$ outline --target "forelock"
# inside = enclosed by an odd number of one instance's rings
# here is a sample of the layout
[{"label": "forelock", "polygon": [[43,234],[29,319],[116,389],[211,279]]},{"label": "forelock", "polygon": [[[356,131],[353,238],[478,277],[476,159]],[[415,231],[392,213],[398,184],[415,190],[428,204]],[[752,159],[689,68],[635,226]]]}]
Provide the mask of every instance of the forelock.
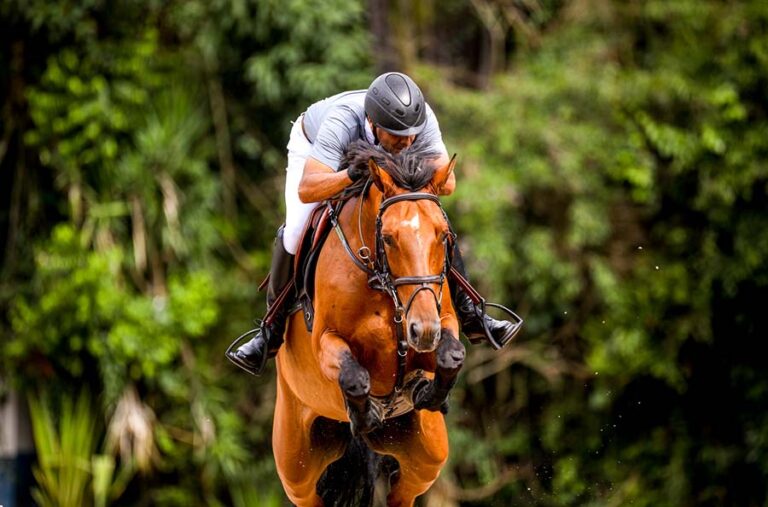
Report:
[{"label": "forelock", "polygon": [[441,153],[420,143],[416,143],[396,154],[391,154],[379,146],[373,145],[363,140],[359,140],[350,144],[340,164],[340,170],[347,169],[354,166],[364,168],[372,157],[376,164],[388,173],[398,187],[411,191],[417,191],[425,187],[433,178],[436,167],[435,161]]}]

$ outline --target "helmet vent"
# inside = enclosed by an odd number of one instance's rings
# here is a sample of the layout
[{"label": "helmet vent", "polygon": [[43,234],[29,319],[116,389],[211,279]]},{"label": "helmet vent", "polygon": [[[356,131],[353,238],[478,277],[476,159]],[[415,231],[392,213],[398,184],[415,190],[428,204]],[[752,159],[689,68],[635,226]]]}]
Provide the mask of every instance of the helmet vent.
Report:
[{"label": "helmet vent", "polygon": [[399,108],[397,108],[396,110],[395,108],[395,112],[398,116],[402,117],[405,116],[405,111]]},{"label": "helmet vent", "polygon": [[385,105],[391,105],[391,101],[385,97],[382,97],[381,100]]},{"label": "helmet vent", "polygon": [[421,111],[420,110],[420,104],[417,103],[414,107],[414,110],[417,112]]}]

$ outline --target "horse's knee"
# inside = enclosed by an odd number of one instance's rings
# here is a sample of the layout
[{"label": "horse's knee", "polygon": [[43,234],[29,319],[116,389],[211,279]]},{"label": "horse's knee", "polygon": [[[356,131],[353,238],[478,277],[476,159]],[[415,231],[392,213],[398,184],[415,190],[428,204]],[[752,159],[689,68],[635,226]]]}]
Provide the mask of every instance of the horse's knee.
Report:
[{"label": "horse's knee", "polygon": [[400,460],[400,467],[398,476],[387,498],[387,505],[398,506],[413,506],[415,498],[423,494],[430,488],[437,478],[447,459],[447,449],[442,453],[432,453],[424,454],[414,461]]},{"label": "horse's knee", "polygon": [[277,470],[282,480],[285,485],[290,485],[292,489],[300,488],[309,475],[307,468],[308,467],[307,456],[290,452],[276,452],[274,453]]},{"label": "horse's knee", "polygon": [[[423,469],[428,477],[434,472],[435,477],[443,467],[447,461],[449,456],[449,443],[447,438],[442,438],[438,435],[434,435],[427,440],[423,441],[418,456],[415,460],[418,464],[418,469]],[[432,414],[442,417],[439,412],[432,412]]]},{"label": "horse's knee", "polygon": [[323,504],[322,499],[316,494],[315,484],[310,484],[305,481],[303,483],[295,484],[289,483],[283,480],[283,487],[291,503],[299,507],[307,507],[322,506]]},{"label": "horse's knee", "polygon": [[315,485],[320,474],[313,470],[311,465],[308,461],[306,456],[297,458],[295,456],[290,460],[279,460],[276,452],[275,456],[278,474],[279,475],[284,489],[287,495],[295,505],[314,505],[316,494]]},{"label": "horse's knee", "polygon": [[466,353],[465,347],[453,334],[450,330],[444,328],[442,332],[442,339],[437,352],[437,366],[442,370],[452,372],[457,372],[463,365]]},{"label": "horse's knee", "polygon": [[339,384],[343,392],[348,398],[359,399],[367,397],[370,391],[370,373],[358,363],[350,354],[342,362],[339,374]]},{"label": "horse's knee", "polygon": [[418,415],[418,427],[420,434],[425,436],[418,440],[420,449],[419,460],[426,465],[440,469],[444,465],[448,458],[449,450],[449,444],[447,431],[444,418],[442,414],[438,412],[420,412]]}]

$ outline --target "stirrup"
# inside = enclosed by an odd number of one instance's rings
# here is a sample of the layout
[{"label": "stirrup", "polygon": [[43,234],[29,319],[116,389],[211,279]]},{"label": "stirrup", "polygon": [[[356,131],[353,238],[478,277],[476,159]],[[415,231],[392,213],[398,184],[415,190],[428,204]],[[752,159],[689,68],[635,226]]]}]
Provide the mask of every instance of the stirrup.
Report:
[{"label": "stirrup", "polygon": [[[494,303],[489,303],[482,300],[477,306],[480,308],[480,316],[486,338],[495,350],[499,350],[508,344],[518,334],[522,327],[524,320],[514,312],[508,308],[500,304]],[[507,314],[510,318],[508,319],[513,325],[512,331],[503,336],[500,342],[493,337],[485,319],[486,313],[486,307],[490,307],[498,309]]]},{"label": "stirrup", "polygon": [[259,326],[246,332],[234,340],[227,349],[225,353],[226,358],[235,365],[250,374],[256,376],[260,376],[264,369],[268,355],[268,349],[262,356],[261,363],[256,367],[255,367],[236,356],[235,352],[238,348],[260,332],[262,332],[262,325],[260,324]]}]

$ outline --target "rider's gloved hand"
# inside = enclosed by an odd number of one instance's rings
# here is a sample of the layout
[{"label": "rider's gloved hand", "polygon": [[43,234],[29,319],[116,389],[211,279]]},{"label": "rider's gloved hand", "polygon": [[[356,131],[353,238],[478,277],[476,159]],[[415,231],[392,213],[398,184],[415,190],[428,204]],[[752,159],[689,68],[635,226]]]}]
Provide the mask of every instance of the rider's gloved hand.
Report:
[{"label": "rider's gloved hand", "polygon": [[347,171],[347,176],[351,179],[353,183],[356,182],[362,178],[367,177],[369,174],[368,166],[365,164],[361,164],[357,165],[350,165]]}]

